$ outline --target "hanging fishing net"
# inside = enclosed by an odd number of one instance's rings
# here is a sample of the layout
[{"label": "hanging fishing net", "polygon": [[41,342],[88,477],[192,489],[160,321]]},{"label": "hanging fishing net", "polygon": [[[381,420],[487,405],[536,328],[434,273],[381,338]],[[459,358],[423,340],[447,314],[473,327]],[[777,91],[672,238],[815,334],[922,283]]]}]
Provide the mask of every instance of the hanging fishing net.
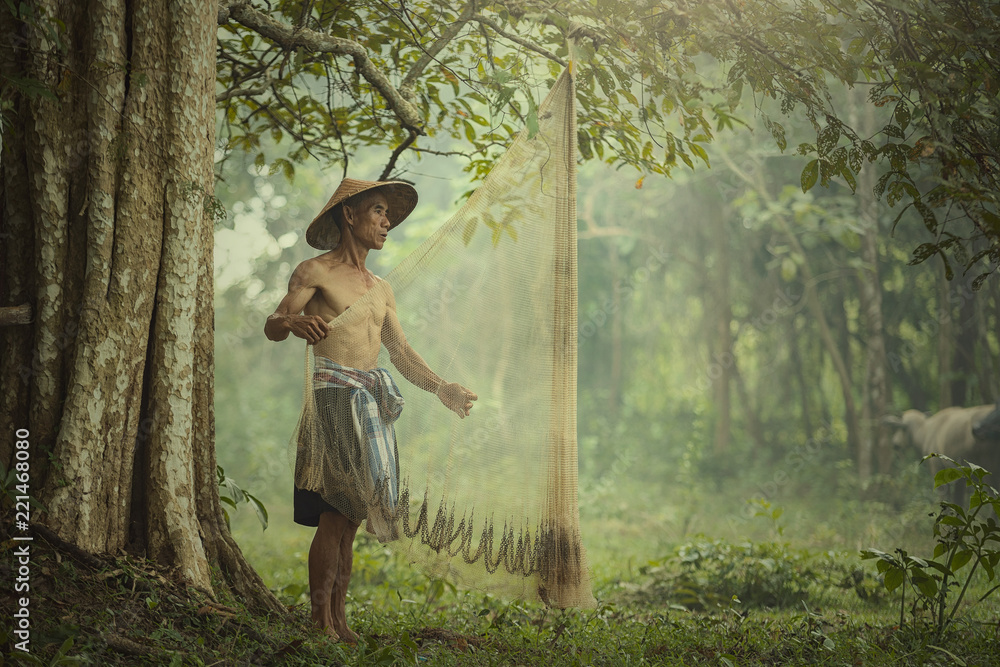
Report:
[{"label": "hanging fishing net", "polygon": [[[523,131],[463,207],[383,280],[331,322],[330,335],[307,352],[307,377],[303,411],[296,437],[296,486],[314,491],[383,541],[393,541],[435,576],[502,595],[541,600],[555,607],[588,606],[594,602],[579,528],[576,431],[577,297],[575,182],[576,127],[572,76],[564,71],[538,110],[537,131]],[[461,420],[441,403],[422,371],[421,361],[446,381],[459,383],[479,395],[469,417]],[[364,339],[388,307],[396,313],[380,325],[383,348],[377,361],[353,350],[371,350]],[[375,425],[364,417],[373,410],[383,418]]]}]

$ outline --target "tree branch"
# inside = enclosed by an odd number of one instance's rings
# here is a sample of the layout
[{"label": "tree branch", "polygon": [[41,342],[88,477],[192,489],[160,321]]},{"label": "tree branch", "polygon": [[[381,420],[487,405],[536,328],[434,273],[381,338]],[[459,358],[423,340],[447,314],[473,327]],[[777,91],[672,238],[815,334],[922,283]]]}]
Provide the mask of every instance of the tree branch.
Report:
[{"label": "tree branch", "polygon": [[390,159],[382,173],[377,180],[382,181],[388,180],[391,173],[394,168],[397,161],[402,152],[407,148],[415,141],[417,134],[412,130],[410,130],[408,136],[392,153]]},{"label": "tree branch", "polygon": [[503,3],[511,16],[521,20],[533,9],[543,12],[542,17],[534,16],[530,19],[540,24],[555,27],[569,39],[590,39],[595,50],[608,41],[608,34],[603,34],[588,26],[570,20],[569,26],[561,25],[547,13],[558,8],[557,4],[529,8],[527,5],[519,3]]},{"label": "tree branch", "polygon": [[427,48],[405,77],[400,84],[400,90],[408,97],[412,96],[412,84],[424,71],[429,64],[435,60],[438,53],[451,41],[455,38],[460,30],[470,19],[475,11],[475,0],[469,0],[458,20],[451,24],[434,43]]},{"label": "tree branch", "polygon": [[216,103],[222,102],[237,97],[253,97],[265,93],[268,89],[270,85],[270,81],[264,85],[258,88],[242,89],[235,88],[227,91],[216,96]]},{"label": "tree branch", "polygon": [[375,65],[369,57],[367,49],[356,41],[331,36],[306,28],[297,29],[273,19],[266,14],[251,7],[248,0],[221,0],[218,18],[220,24],[234,21],[273,41],[286,50],[303,48],[311,52],[352,57],[357,71],[371,86],[379,92],[404,127],[423,135],[424,122],[418,109],[403,97],[401,93]]},{"label": "tree branch", "polygon": [[471,20],[478,22],[490,28],[499,35],[522,46],[558,63],[563,67],[567,66],[566,62],[551,52],[535,44],[530,41],[504,31],[496,22],[489,18],[479,15],[471,16]]}]

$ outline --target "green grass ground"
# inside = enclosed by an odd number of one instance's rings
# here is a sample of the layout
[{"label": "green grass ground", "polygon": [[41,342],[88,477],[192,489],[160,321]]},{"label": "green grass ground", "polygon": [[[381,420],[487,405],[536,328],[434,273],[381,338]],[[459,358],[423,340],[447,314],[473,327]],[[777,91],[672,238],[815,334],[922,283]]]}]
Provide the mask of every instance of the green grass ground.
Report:
[{"label": "green grass ground", "polygon": [[977,578],[950,631],[937,639],[928,632],[927,616],[906,611],[905,625],[899,625],[899,595],[884,593],[871,562],[860,561],[857,548],[904,546],[915,553],[931,553],[927,498],[890,516],[878,502],[818,515],[808,504],[788,505],[779,518],[759,517],[731,522],[739,497],[716,493],[681,506],[584,510],[582,519],[599,606],[585,610],[553,610],[539,604],[503,600],[475,591],[460,591],[420,573],[387,548],[366,537],[359,538],[348,615],[362,640],[356,647],[328,641],[309,627],[305,559],[312,531],[292,525],[280,503],[271,507],[271,525],[264,534],[248,508],[233,515],[233,529],[250,560],[291,611],[287,618],[256,617],[229,595],[210,605],[202,594],[182,589],[141,561],[118,557],[96,569],[37,541],[32,566],[40,579],[34,593],[32,656],[13,655],[12,664],[60,664],[127,665],[766,665],[997,665],[1000,608],[995,595],[980,604],[974,601],[989,590],[985,576]]}]

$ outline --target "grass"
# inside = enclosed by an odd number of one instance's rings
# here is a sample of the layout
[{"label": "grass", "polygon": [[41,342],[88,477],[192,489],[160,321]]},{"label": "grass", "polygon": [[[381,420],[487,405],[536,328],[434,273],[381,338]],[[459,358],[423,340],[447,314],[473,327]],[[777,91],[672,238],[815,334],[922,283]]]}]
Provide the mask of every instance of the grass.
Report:
[{"label": "grass", "polygon": [[234,599],[223,599],[219,605],[208,605],[203,596],[161,581],[147,564],[120,558],[103,571],[95,571],[49,549],[37,553],[36,568],[56,570],[37,594],[33,655],[46,665],[68,638],[73,642],[67,653],[84,664],[107,665],[537,665],[737,665],[832,664],[896,665],[903,664],[994,664],[996,647],[995,607],[991,627],[968,618],[938,646],[929,646],[921,633],[893,625],[894,610],[889,605],[869,606],[852,601],[849,592],[842,595],[844,604],[812,609],[806,605],[785,611],[743,610],[735,602],[700,614],[667,605],[630,599],[621,581],[600,581],[596,591],[602,602],[593,610],[555,610],[533,603],[507,602],[472,592],[451,592],[434,597],[430,589],[409,599],[401,591],[394,604],[383,603],[376,590],[360,587],[349,603],[353,624],[363,639],[357,647],[331,643],[309,629],[307,605],[294,605],[288,620],[249,616]]},{"label": "grass", "polygon": [[[233,529],[254,565],[291,610],[287,618],[253,616],[231,595],[212,603],[200,592],[184,589],[148,563],[122,556],[95,568],[36,540],[33,551],[32,656],[36,662],[13,656],[12,664],[83,664],[104,665],[758,665],[813,664],[848,665],[995,665],[1000,614],[995,597],[975,605],[974,601],[988,589],[984,577],[977,580],[954,628],[933,645],[920,619],[899,627],[899,595],[880,594],[872,565],[858,560],[858,545],[892,548],[900,541],[915,553],[930,553],[928,506],[908,519],[878,520],[878,503],[812,521],[805,503],[776,518],[771,514],[736,524],[726,521],[739,498],[712,494],[678,508],[670,506],[604,513],[584,508],[584,535],[603,538],[588,543],[598,607],[587,610],[554,610],[535,603],[505,601],[479,592],[457,590],[410,567],[403,557],[367,538],[359,538],[348,614],[362,641],[356,646],[331,643],[309,627],[305,561],[311,530],[293,526],[280,503],[269,506],[272,521],[264,538],[250,510],[233,515]],[[712,537],[692,535],[684,526],[703,526]],[[920,531],[899,530],[899,525],[919,525]],[[747,599],[732,599],[736,589]]]}]

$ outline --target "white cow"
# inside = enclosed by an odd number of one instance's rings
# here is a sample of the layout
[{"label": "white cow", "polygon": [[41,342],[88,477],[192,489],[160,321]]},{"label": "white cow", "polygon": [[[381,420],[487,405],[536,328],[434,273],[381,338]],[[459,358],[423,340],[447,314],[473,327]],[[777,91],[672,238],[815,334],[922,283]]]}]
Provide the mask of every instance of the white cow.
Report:
[{"label": "white cow", "polygon": [[[1000,442],[987,439],[977,439],[973,433],[973,426],[978,424],[995,409],[992,404],[968,408],[948,407],[930,416],[918,410],[906,410],[901,417],[886,417],[883,421],[896,429],[892,444],[898,449],[915,448],[923,456],[933,453],[946,455],[962,465],[967,460],[994,472],[1000,473]],[[966,497],[966,488],[962,482],[954,482],[949,488],[951,497],[955,502],[963,503]],[[946,465],[945,461],[935,458],[928,461],[934,475]],[[986,478],[989,484],[998,477],[992,475]]]}]

